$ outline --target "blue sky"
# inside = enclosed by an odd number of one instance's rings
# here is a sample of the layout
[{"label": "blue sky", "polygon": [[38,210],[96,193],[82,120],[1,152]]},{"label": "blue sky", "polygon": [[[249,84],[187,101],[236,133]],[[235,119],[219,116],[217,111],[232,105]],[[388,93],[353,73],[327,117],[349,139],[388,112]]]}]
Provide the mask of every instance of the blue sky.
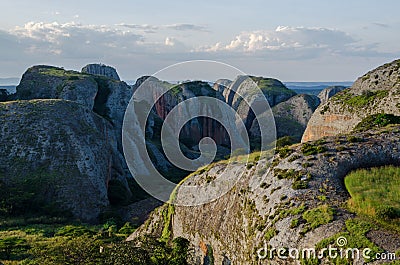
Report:
[{"label": "blue sky", "polygon": [[75,1],[43,0],[39,1],[3,0],[0,5],[2,13],[0,17],[0,77],[20,76],[28,66],[39,64],[50,64],[78,70],[87,63],[100,62],[115,66],[123,79],[135,79],[142,75],[151,74],[171,64],[192,59],[218,60],[232,65],[249,74],[273,77],[286,81],[342,81],[353,80],[367,71],[381,64],[398,58],[400,54],[400,15],[400,1],[394,0],[370,1],[348,0],[327,1],[323,0],[237,1],[134,1],[130,0],[114,1]]}]

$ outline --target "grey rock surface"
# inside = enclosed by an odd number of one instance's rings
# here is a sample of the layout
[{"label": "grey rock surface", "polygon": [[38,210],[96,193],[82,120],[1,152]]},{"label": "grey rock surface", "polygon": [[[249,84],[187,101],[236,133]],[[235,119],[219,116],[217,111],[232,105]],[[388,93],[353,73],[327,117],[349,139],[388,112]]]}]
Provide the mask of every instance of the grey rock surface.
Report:
[{"label": "grey rock surface", "polygon": [[96,75],[104,76],[115,80],[120,81],[120,78],[115,68],[102,64],[89,64],[85,66],[84,66],[81,71],[83,73],[89,74]]},{"label": "grey rock surface", "polygon": [[109,204],[107,196],[107,184],[110,178],[113,156],[113,150],[109,143],[116,141],[115,136],[106,132],[112,130],[109,122],[95,114],[88,108],[72,101],[56,100],[42,100],[18,101],[0,103],[1,136],[0,143],[2,147],[0,151],[0,169],[3,180],[10,185],[18,185],[19,181],[35,177],[43,179],[37,183],[44,183],[37,187],[37,193],[44,193],[49,203],[55,203],[59,209],[72,212],[75,217],[87,221],[95,221],[102,210]]},{"label": "grey rock surface", "polygon": [[62,99],[74,101],[93,109],[94,100],[97,93],[97,84],[93,77],[89,75],[85,75],[74,71],[67,71],[61,68],[49,66],[33,66],[24,73],[20,82],[16,89],[15,99],[23,100],[40,99]]},{"label": "grey rock surface", "polygon": [[[344,178],[351,171],[357,168],[398,164],[400,143],[400,126],[394,126],[379,130],[355,134],[361,141],[354,143],[347,142],[346,135],[326,138],[322,144],[327,152],[308,156],[302,154],[302,144],[289,147],[292,153],[286,157],[275,156],[272,161],[260,160],[254,167],[249,167],[245,164],[238,164],[244,173],[233,189],[215,201],[199,206],[171,206],[166,204],[155,210],[145,224],[129,237],[128,241],[143,235],[163,236],[169,230],[171,238],[182,236],[189,239],[198,262],[195,264],[201,264],[206,254],[204,246],[212,249],[212,257],[216,265],[228,260],[235,264],[259,264],[265,262],[269,264],[300,264],[299,260],[281,260],[277,258],[259,261],[255,252],[266,244],[274,248],[293,248],[302,249],[312,247],[323,240],[345,229],[345,221],[356,216],[346,210],[345,203],[350,197],[344,186]],[[332,208],[335,212],[333,220],[314,229],[304,230],[307,224],[302,220],[297,226],[292,226],[293,220],[301,218],[304,211],[308,209],[314,209],[323,205]],[[220,177],[225,164],[221,163],[192,175],[185,183],[206,183],[211,180]],[[307,184],[306,189],[293,189],[294,179],[280,177],[282,170],[300,174]],[[384,231],[390,242],[399,242],[399,235],[393,231]],[[379,243],[380,238],[370,237],[371,242]],[[356,264],[366,264],[361,258]],[[323,196],[327,199],[322,201],[317,198]],[[169,220],[164,217],[170,215]],[[390,246],[395,248],[400,246]]]},{"label": "grey rock surface", "polygon": [[[277,138],[285,136],[291,136],[294,140],[299,142],[313,113],[320,103],[319,97],[311,95],[301,94],[291,97],[291,98],[272,107],[272,111],[275,122]],[[257,120],[254,120],[250,130],[251,135],[255,137],[260,137],[260,129]]]},{"label": "grey rock surface", "polygon": [[321,103],[322,104],[326,103],[328,100],[339,92],[347,88],[343,86],[332,86],[324,89],[318,94],[318,98],[320,99]]}]

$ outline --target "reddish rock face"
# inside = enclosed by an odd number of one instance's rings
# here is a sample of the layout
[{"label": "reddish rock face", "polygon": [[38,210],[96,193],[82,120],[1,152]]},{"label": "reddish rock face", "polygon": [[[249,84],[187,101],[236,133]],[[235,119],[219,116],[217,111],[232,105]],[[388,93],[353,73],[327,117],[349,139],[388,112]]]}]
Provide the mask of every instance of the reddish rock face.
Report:
[{"label": "reddish rock face", "polygon": [[[336,135],[340,133],[344,133],[352,129],[355,122],[351,116],[347,115],[340,115],[332,114],[330,115],[325,115],[321,117],[322,121],[317,124],[319,125],[314,125],[314,123],[308,126],[305,131],[302,138],[302,142],[312,141],[326,136],[332,136]],[[335,123],[339,123],[341,125],[341,129],[334,125]],[[357,123],[361,120],[358,121]]]},{"label": "reddish rock face", "polygon": [[[230,143],[228,134],[224,127],[220,123],[213,119],[205,117],[197,117],[188,122],[182,129],[180,136],[181,139],[184,139],[185,143],[190,143],[190,145],[197,145],[202,138],[207,137],[211,137],[215,141],[217,145],[224,145],[228,146]],[[182,101],[187,98],[196,96],[187,91],[175,94],[168,92],[162,95],[159,93],[162,93],[157,91],[153,93],[153,99],[158,99],[154,105],[154,109],[156,114],[163,120],[167,117],[171,110],[175,107]],[[186,109],[180,111],[187,111]],[[200,85],[204,85],[202,82]],[[210,112],[212,111],[210,108]]]},{"label": "reddish rock face", "polygon": [[318,107],[312,116],[302,137],[302,142],[317,140],[325,136],[331,136],[339,134],[351,132],[362,119],[375,114],[382,113],[400,115],[400,99],[399,95],[400,83],[400,59],[379,67],[358,78],[351,88],[343,90]]}]

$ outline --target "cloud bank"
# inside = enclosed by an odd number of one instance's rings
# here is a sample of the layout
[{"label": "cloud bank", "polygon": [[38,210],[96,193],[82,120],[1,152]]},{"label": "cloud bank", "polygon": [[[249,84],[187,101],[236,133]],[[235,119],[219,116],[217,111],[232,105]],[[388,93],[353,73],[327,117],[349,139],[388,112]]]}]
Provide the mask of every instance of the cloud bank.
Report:
[{"label": "cloud bank", "polygon": [[273,30],[262,30],[242,32],[230,39],[223,39],[215,43],[207,43],[206,35],[211,33],[208,28],[202,25],[188,24],[155,25],[141,24],[131,24],[121,23],[113,26],[101,25],[86,25],[74,22],[66,23],[58,23],[30,22],[7,31],[0,31],[0,55],[2,62],[0,69],[0,75],[8,68],[20,65],[35,64],[45,62],[62,65],[78,65],[90,62],[100,62],[111,63],[123,68],[128,72],[128,66],[137,63],[141,63],[143,71],[148,71],[146,65],[155,71],[161,68],[155,66],[161,62],[176,62],[193,59],[230,59],[239,58],[250,62],[254,59],[269,61],[295,61],[307,60],[324,57],[350,56],[365,57],[391,56],[395,54],[383,53],[378,51],[378,45],[374,43],[364,44],[355,37],[341,30],[317,27],[300,27],[280,26]]}]

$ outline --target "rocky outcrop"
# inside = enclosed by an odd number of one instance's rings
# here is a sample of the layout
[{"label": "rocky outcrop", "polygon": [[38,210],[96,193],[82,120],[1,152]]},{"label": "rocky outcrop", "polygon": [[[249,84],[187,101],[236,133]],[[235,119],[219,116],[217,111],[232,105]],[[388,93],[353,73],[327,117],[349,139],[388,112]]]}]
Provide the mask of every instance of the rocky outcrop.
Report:
[{"label": "rocky outcrop", "polygon": [[248,130],[250,130],[255,118],[253,110],[258,103],[266,99],[260,98],[258,91],[261,91],[269,103],[269,107],[272,107],[293,97],[296,93],[289,89],[278,80],[270,78],[257,77],[251,76],[239,76],[231,85],[229,89],[229,96],[227,102],[230,105],[234,108]]},{"label": "rocky outcrop", "polygon": [[226,102],[228,102],[229,94],[231,90],[229,89],[232,83],[232,81],[227,79],[220,79],[216,81],[213,86],[213,89],[217,91],[221,94],[222,94],[225,99]]},{"label": "rocky outcrop", "polygon": [[96,96],[98,89],[97,83],[93,77],[89,75],[85,75],[74,71],[67,71],[61,68],[49,66],[33,66],[24,73],[20,82],[16,89],[15,99],[21,100],[42,99],[61,99],[74,101],[84,105],[92,109],[94,104],[94,100]]},{"label": "rocky outcrop", "polygon": [[[91,204],[91,199],[85,199],[91,192],[104,197],[92,196],[103,206],[108,205],[107,188],[109,180],[117,180],[124,185],[128,197],[130,193],[126,179],[132,177],[123,155],[122,140],[122,127],[125,111],[132,96],[132,88],[123,82],[103,76],[94,75],[65,70],[61,68],[49,66],[35,66],[28,69],[23,76],[15,94],[8,97],[14,100],[23,100],[25,108],[17,111],[23,113],[27,109],[32,110],[31,106],[44,106],[38,109],[50,109],[55,113],[45,112],[50,116],[43,120],[48,125],[40,127],[41,123],[36,125],[37,134],[51,135],[52,139],[41,139],[47,144],[54,144],[53,127],[69,122],[71,127],[84,124],[91,141],[87,144],[85,136],[79,135],[74,137],[74,143],[70,143],[69,132],[65,132],[64,145],[72,147],[64,148],[74,153],[70,155],[72,162],[75,158],[77,164],[87,161],[91,163],[86,171],[74,171],[75,178],[87,179],[88,170],[99,179],[104,180],[102,185],[93,181],[92,175],[88,181],[93,182],[93,186],[83,185],[87,190],[79,200],[72,196],[65,198],[63,206],[67,205],[67,201],[71,199],[72,211],[77,218],[94,221],[102,207],[93,203],[93,212],[89,214],[86,206],[82,206],[82,212],[78,211],[78,206],[74,207],[74,201],[87,201]],[[85,151],[69,150],[76,145],[80,145],[86,150],[93,141],[97,141],[101,148],[94,147],[87,155],[90,156],[92,152],[99,152],[95,155],[104,155],[95,162],[93,157],[80,157]],[[78,114],[72,113],[68,119],[64,119],[59,112],[68,112],[69,108],[62,105],[76,106],[77,110],[83,109],[81,118]],[[104,127],[100,131],[91,123],[84,121],[87,116],[93,116],[96,121],[104,123]],[[53,163],[58,164],[65,162],[55,155]],[[21,152],[29,152],[29,145],[19,147]],[[40,154],[47,151],[47,145],[43,145],[44,150],[36,151]],[[7,119],[4,125],[6,128],[13,119]],[[32,162],[32,168],[35,169],[35,163],[30,160],[26,160],[28,165]],[[4,115],[18,115],[11,111]],[[52,103],[51,107],[48,108],[44,105]],[[134,158],[140,164],[140,158]],[[57,167],[57,172],[64,169]],[[63,108],[57,110],[59,104]],[[16,137],[22,137],[19,133]],[[42,101],[36,99],[47,99]],[[40,161],[39,157],[34,158]],[[38,139],[38,144],[42,145]],[[76,180],[76,185],[80,184]],[[30,123],[25,119],[24,122]],[[59,102],[54,104],[51,102]],[[14,159],[9,157],[6,159]]]},{"label": "rocky outcrop", "polygon": [[[272,108],[272,112],[274,116],[277,133],[277,138],[285,136],[289,136],[293,137],[295,141],[300,141],[302,136],[309,121],[316,108],[317,108],[320,102],[319,98],[315,96],[311,95],[301,94],[292,97],[286,101],[282,102],[278,104]],[[260,130],[256,121],[254,121],[250,130],[252,136],[260,137]]]},{"label": "rocky outcrop", "polygon": [[114,80],[120,81],[120,78],[115,68],[113,68],[113,67],[101,64],[89,64],[82,68],[81,72],[87,74],[103,76],[107,77]]},{"label": "rocky outcrop", "polygon": [[[190,148],[198,144],[199,140],[205,137],[212,137],[218,145],[224,145],[228,146],[230,144],[228,135],[224,128],[214,120],[206,117],[199,117],[200,111],[204,113],[213,113],[217,112],[222,114],[222,110],[214,110],[219,106],[207,106],[208,109],[204,109],[200,110],[198,104],[189,104],[183,107],[177,105],[186,100],[200,96],[211,97],[223,101],[223,96],[218,92],[212,89],[208,83],[200,81],[193,81],[173,86],[173,85],[159,80],[153,77],[146,79],[149,77],[142,77],[138,87],[143,83],[143,80],[148,80],[141,89],[142,98],[145,98],[150,105],[154,103],[154,112],[163,122],[171,110],[178,106],[177,113],[182,113],[176,122],[178,124],[179,120],[189,116],[194,118],[188,121],[182,129],[180,133],[181,141]],[[151,127],[147,129],[153,135],[155,130],[159,130],[162,128],[155,128],[154,117],[150,117],[151,119],[150,123]],[[165,94],[162,93],[168,90]]]},{"label": "rocky outcrop", "polygon": [[318,98],[320,99],[321,103],[322,104],[326,103],[328,100],[339,92],[347,88],[343,86],[331,86],[324,89],[318,94]]},{"label": "rocky outcrop", "polygon": [[[237,163],[231,167],[232,172],[227,172],[227,163],[220,163],[191,175],[185,182],[189,185],[196,183],[203,185],[224,175],[236,174],[238,168],[245,173],[229,192],[215,201],[199,206],[179,206],[165,205],[155,210],[148,221],[129,237],[128,241],[143,235],[151,235],[166,238],[184,237],[190,240],[198,264],[205,264],[205,259],[212,259],[215,264],[265,264],[300,264],[299,260],[291,259],[279,259],[276,255],[270,259],[258,260],[257,251],[265,246],[272,248],[295,248],[299,250],[314,247],[332,236],[332,242],[345,233],[350,242],[351,231],[344,222],[354,219],[355,215],[347,211],[345,202],[350,198],[344,186],[344,178],[353,169],[393,164],[399,166],[400,154],[396,151],[400,148],[399,125],[372,132],[358,133],[352,136],[362,140],[348,142],[346,135],[327,138],[311,145],[320,146],[319,153],[304,154],[306,144],[292,146],[271,161],[261,160],[253,165]],[[303,218],[305,212],[316,212],[325,209],[330,217],[324,217],[322,223],[313,227]],[[389,242],[399,242],[399,235],[394,232],[385,230],[385,236]],[[378,237],[368,237],[372,244],[378,244],[382,240]],[[393,244],[389,247],[380,245],[384,250],[397,249],[399,245]],[[365,264],[362,258],[356,264]],[[328,264],[328,260],[322,260],[322,264]],[[174,197],[179,198],[179,191]],[[363,248],[368,246],[358,245]]]},{"label": "rocky outcrop", "polygon": [[362,119],[372,114],[383,113],[400,115],[400,96],[399,92],[400,86],[400,59],[379,67],[358,78],[351,88],[343,90],[331,98],[325,103],[319,106],[310,120],[302,139],[303,142],[318,139],[325,136],[337,135],[337,134],[350,132]]},{"label": "rocky outcrop", "polygon": [[1,136],[0,143],[2,147],[0,151],[0,174],[3,182],[16,188],[15,192],[23,186],[24,180],[31,184],[32,191],[37,197],[42,196],[46,203],[57,209],[70,212],[77,218],[87,221],[95,221],[100,213],[109,203],[107,196],[107,184],[112,174],[114,151],[110,143],[116,142],[115,135],[111,134],[112,127],[110,123],[94,113],[88,108],[82,105],[71,101],[57,100],[33,100],[29,101],[17,101],[0,103]]}]

